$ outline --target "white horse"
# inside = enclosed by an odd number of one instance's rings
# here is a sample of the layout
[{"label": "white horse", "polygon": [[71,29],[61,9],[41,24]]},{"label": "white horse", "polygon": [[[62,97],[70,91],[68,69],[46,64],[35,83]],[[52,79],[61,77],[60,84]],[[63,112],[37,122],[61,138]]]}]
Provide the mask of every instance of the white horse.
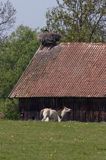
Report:
[{"label": "white horse", "polygon": [[56,110],[49,108],[44,108],[46,109],[42,109],[40,112],[40,117],[44,117],[42,119],[42,121],[50,121],[51,120],[60,122],[61,120]]},{"label": "white horse", "polygon": [[[50,121],[51,120],[61,122],[59,121],[64,120],[64,118],[66,115],[68,113],[72,110],[66,107],[64,107],[64,108],[61,112],[60,116],[59,115],[57,111],[53,109],[49,108],[45,108],[40,111],[40,116],[42,119],[42,121]],[[61,116],[61,119],[60,117]]]},{"label": "white horse", "polygon": [[56,110],[49,108],[44,108],[46,109],[42,109],[40,113],[40,117],[44,117],[42,119],[42,121],[48,121],[53,120],[51,121],[56,121],[60,122],[61,120]]}]

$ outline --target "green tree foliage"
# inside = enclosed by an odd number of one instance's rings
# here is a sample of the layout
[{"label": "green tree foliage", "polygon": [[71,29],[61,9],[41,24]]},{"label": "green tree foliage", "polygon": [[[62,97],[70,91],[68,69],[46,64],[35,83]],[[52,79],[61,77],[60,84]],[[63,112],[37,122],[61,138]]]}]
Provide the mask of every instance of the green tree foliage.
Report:
[{"label": "green tree foliage", "polygon": [[32,31],[29,27],[23,26],[22,25],[18,27],[16,31],[11,34],[5,42],[0,51],[0,97],[7,97],[14,85],[17,81],[28,64],[30,60],[34,54],[36,50],[38,47],[38,42],[36,38],[36,31]]},{"label": "green tree foliage", "polygon": [[4,118],[7,119],[11,119],[14,120],[12,119],[16,120],[20,118],[19,109],[18,104],[18,100],[16,99],[11,99],[5,98],[7,99],[0,99],[0,112],[4,113]]},{"label": "green tree foliage", "polygon": [[3,40],[4,42],[4,40],[7,36],[7,32],[12,26],[13,28],[13,26],[15,22],[15,17],[16,11],[9,0],[7,0],[7,1],[3,3],[4,2],[0,1],[0,44]]},{"label": "green tree foliage", "polygon": [[106,40],[106,1],[104,0],[56,0],[58,5],[58,6],[52,9],[53,10],[48,10],[47,15],[46,13],[47,23],[47,28],[50,30],[60,32],[66,38],[63,40],[70,41],[76,41],[81,42],[79,41],[90,42],[102,42]]}]

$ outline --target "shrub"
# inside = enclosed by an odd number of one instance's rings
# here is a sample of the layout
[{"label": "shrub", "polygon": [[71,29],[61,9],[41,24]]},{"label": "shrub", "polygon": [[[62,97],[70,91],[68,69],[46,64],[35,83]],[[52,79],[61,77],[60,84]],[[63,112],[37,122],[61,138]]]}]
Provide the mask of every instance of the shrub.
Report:
[{"label": "shrub", "polygon": [[0,110],[5,114],[5,118],[8,119],[16,120],[19,119],[19,111],[18,104],[18,100],[14,99],[7,99],[9,98],[0,100],[1,101],[0,104]]}]

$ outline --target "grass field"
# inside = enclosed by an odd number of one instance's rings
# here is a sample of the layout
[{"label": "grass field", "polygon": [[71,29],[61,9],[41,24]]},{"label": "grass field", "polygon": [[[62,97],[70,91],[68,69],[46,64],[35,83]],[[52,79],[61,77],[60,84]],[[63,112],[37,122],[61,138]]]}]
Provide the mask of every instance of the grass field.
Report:
[{"label": "grass field", "polygon": [[106,123],[87,123],[69,122],[61,123],[45,122],[25,121],[9,121],[3,120],[1,121],[0,122],[0,160],[106,160]]}]

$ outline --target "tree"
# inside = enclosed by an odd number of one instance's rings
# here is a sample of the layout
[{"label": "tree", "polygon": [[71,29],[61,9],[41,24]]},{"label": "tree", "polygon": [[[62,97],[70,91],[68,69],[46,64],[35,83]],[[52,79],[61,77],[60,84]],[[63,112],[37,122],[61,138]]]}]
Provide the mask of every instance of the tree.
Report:
[{"label": "tree", "polygon": [[16,31],[11,34],[4,43],[4,46],[0,52],[0,97],[7,97],[9,94],[11,90],[24,70],[28,64],[30,60],[34,54],[39,45],[37,40],[36,31],[32,31],[32,29],[28,27],[20,25],[16,30]]},{"label": "tree", "polygon": [[12,5],[9,1],[10,0],[6,1],[4,4],[1,0],[0,3],[0,42],[1,42],[6,38],[7,34],[6,32],[12,27],[15,22],[15,17],[16,11]]},{"label": "tree", "polygon": [[47,15],[46,13],[47,23],[47,29],[50,30],[57,32],[60,32],[66,38],[63,40],[70,41],[76,41],[81,42],[79,41],[90,42],[95,42],[102,41],[102,42],[106,40],[106,11],[105,9],[106,5],[106,1],[104,0],[60,0],[56,0],[58,6],[52,9],[53,10],[48,10]]}]

